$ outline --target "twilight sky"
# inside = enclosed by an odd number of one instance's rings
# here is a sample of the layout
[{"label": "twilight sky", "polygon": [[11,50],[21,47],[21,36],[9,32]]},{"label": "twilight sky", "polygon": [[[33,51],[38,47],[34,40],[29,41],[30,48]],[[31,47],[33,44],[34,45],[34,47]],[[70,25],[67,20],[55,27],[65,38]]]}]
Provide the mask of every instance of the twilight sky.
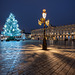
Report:
[{"label": "twilight sky", "polygon": [[47,11],[47,19],[51,20],[50,21],[50,25],[51,23],[54,27],[55,26],[59,25],[57,26],[71,24],[75,24],[75,0],[0,0],[0,30],[2,30],[2,28],[4,25],[6,21],[6,20],[11,12],[12,13],[13,13],[18,21],[18,22],[20,29],[25,29],[26,32],[31,32],[31,30],[41,28],[43,27],[43,25],[41,26],[38,25],[38,18],[39,20],[42,16],[42,9],[44,9],[44,7]]}]

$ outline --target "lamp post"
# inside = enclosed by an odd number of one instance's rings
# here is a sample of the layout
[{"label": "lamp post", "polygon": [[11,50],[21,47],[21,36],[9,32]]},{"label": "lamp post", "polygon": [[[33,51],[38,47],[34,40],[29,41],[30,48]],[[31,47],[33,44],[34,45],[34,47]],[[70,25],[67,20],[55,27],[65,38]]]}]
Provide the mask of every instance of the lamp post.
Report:
[{"label": "lamp post", "polygon": [[48,27],[49,23],[49,20],[46,21],[46,15],[47,17],[46,9],[43,9],[42,18],[41,17],[39,21],[38,19],[38,24],[40,25],[44,24],[44,35],[42,48],[43,50],[47,50],[47,45],[45,33],[45,23]]}]

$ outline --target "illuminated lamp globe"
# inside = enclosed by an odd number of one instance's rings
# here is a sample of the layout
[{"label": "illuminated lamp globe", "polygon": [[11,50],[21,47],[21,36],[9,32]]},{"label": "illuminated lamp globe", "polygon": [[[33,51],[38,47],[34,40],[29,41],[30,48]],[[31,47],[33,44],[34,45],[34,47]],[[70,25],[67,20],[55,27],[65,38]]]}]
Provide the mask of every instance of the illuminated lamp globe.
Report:
[{"label": "illuminated lamp globe", "polygon": [[47,15],[46,10],[47,9],[43,9],[42,17],[45,19]]}]

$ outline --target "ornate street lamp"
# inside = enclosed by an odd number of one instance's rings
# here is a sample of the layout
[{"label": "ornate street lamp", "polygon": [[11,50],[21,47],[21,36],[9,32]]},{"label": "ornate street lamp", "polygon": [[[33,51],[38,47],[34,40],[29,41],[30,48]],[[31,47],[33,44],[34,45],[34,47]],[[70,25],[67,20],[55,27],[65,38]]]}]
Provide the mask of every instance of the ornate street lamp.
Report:
[{"label": "ornate street lamp", "polygon": [[49,20],[46,21],[46,15],[47,17],[46,9],[43,9],[42,18],[41,17],[39,21],[38,19],[38,24],[40,25],[44,24],[44,35],[42,48],[43,50],[47,50],[47,46],[45,33],[45,23],[48,27],[49,25]]}]

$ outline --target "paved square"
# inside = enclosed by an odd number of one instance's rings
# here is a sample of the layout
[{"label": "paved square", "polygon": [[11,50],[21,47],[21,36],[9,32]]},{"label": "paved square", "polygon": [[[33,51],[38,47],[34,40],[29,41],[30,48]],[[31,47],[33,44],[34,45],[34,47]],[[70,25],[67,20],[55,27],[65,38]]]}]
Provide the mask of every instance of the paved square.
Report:
[{"label": "paved square", "polygon": [[41,48],[41,44],[37,45],[29,44],[31,45],[18,46],[20,45],[16,46],[16,44],[14,48],[13,45],[11,49],[11,46],[8,51],[8,48],[3,48],[3,50],[4,51],[0,52],[0,75],[75,75],[75,49],[68,48],[63,46],[62,47],[60,46],[53,45],[49,46],[47,52],[46,50],[42,50]]}]

